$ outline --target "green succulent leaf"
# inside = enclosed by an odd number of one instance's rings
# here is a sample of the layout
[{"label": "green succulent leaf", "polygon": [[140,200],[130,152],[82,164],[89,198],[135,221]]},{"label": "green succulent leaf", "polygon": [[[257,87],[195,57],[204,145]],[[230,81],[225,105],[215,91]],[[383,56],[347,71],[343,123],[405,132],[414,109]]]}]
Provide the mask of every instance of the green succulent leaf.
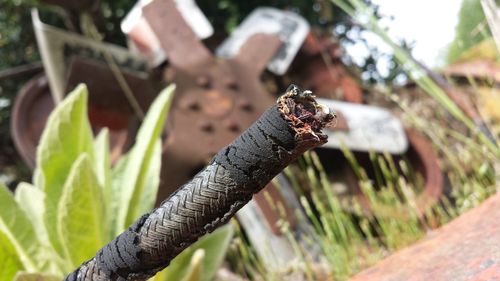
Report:
[{"label": "green succulent leaf", "polygon": [[[160,180],[161,158],[161,141],[158,139],[155,144],[150,163],[149,168],[146,172],[144,187],[142,193],[137,196],[140,196],[137,211],[140,215],[148,212],[153,208],[155,203]],[[122,206],[121,201],[122,199],[120,191],[123,185],[122,183],[128,179],[127,170],[128,165],[130,165],[129,161],[133,159],[129,153],[120,158],[112,171],[112,176],[110,198],[106,200],[108,207],[108,211],[115,215]],[[115,216],[109,216],[110,225],[115,226],[118,218]],[[110,234],[110,239],[114,238],[118,232],[112,231]]]},{"label": "green succulent leaf", "polygon": [[67,96],[56,108],[49,117],[44,131],[41,137],[37,152],[37,166],[39,170],[39,175],[37,175],[37,184],[45,193],[45,206],[44,221],[46,225],[49,238],[55,249],[61,254],[63,254],[62,246],[57,231],[57,210],[61,196],[63,191],[63,187],[73,163],[82,153],[86,153],[93,159],[93,144],[92,140],[93,136],[87,115],[87,88],[83,85],[79,85],[76,89]]},{"label": "green succulent leaf", "polygon": [[32,224],[36,235],[40,243],[40,248],[38,252],[39,256],[35,258],[38,262],[38,268],[44,272],[56,273],[57,274],[63,274],[60,268],[64,261],[54,250],[50,243],[45,225],[43,221],[43,215],[45,210],[44,199],[45,195],[43,191],[29,183],[21,182],[17,187],[15,191],[15,199],[20,207],[24,212]]},{"label": "green succulent leaf", "polygon": [[44,185],[44,177],[40,168],[36,167],[33,172],[32,181],[34,186],[40,189],[43,189]]},{"label": "green succulent leaf", "polygon": [[61,279],[60,277],[53,275],[46,274],[40,273],[33,273],[21,272],[17,274],[13,280],[16,281],[60,281]]},{"label": "green succulent leaf", "polygon": [[203,262],[205,258],[205,251],[202,249],[197,249],[193,254],[186,274],[183,278],[182,280],[185,281],[200,281],[204,280],[203,277]]},{"label": "green succulent leaf", "polygon": [[109,202],[110,196],[111,177],[110,173],[111,169],[110,158],[110,148],[109,131],[106,127],[99,132],[99,133],[95,140],[94,144],[95,166],[96,174],[99,181],[101,187],[103,187],[103,193],[105,198],[105,202]]},{"label": "green succulent leaf", "polygon": [[158,189],[160,181],[161,164],[162,148],[160,139],[157,139],[154,145],[153,152],[150,160],[149,169],[146,171],[144,187],[142,193],[138,194],[139,198],[136,212],[140,215],[144,214],[150,211],[154,208],[157,196]]},{"label": "green succulent leaf", "polygon": [[48,245],[49,241],[47,231],[44,223],[43,222],[43,215],[45,211],[44,199],[45,195],[43,191],[36,187],[28,183],[22,182],[18,184],[18,185],[15,191],[15,199],[20,207],[24,212],[31,222],[40,241]]},{"label": "green succulent leaf", "polygon": [[0,281],[8,281],[12,280],[16,273],[17,272],[24,269],[22,262],[20,260],[16,250],[14,246],[9,239],[4,233],[0,231]]},{"label": "green succulent leaf", "polygon": [[121,232],[129,225],[142,215],[143,208],[140,203],[144,200],[142,195],[149,186],[149,182],[150,170],[157,161],[155,154],[158,140],[164,127],[164,123],[172,101],[174,92],[175,86],[171,85],[161,92],[151,106],[147,114],[137,135],[135,144],[129,153],[128,160],[122,163],[123,174],[119,183],[115,181],[114,186],[119,186],[119,190],[112,190],[120,194],[119,207],[115,210],[118,214],[115,230],[117,234]]},{"label": "green succulent leaf", "polygon": [[[119,192],[122,188],[122,184],[126,178],[126,170],[130,156],[130,154],[125,154],[120,157],[113,168],[111,172],[111,193],[104,196],[110,196],[109,202],[106,200],[107,208],[111,214],[118,214],[119,210],[123,205],[122,201],[122,194]],[[109,239],[113,238],[120,232],[117,230],[118,220],[118,215],[108,215],[109,224],[111,227],[109,235]]]},{"label": "green succulent leaf", "polygon": [[31,222],[25,213],[19,206],[15,200],[13,195],[6,186],[0,183],[0,231],[10,242],[13,246],[23,265],[27,270],[34,271],[39,269],[36,257],[39,257],[40,244]]},{"label": "green succulent leaf", "polygon": [[58,219],[59,235],[72,268],[80,264],[94,255],[107,241],[106,221],[104,215],[104,205],[101,187],[93,169],[93,164],[88,155],[82,154],[73,165],[63,191],[59,205],[58,212]]},{"label": "green succulent leaf", "polygon": [[189,280],[211,281],[222,264],[234,232],[233,226],[229,224],[218,229],[211,234],[207,234],[176,257],[162,273],[164,278],[156,281],[185,280],[189,274],[191,266],[191,262],[196,251],[200,249],[204,250],[203,266],[202,267],[203,274],[199,275],[201,279],[186,279]]}]

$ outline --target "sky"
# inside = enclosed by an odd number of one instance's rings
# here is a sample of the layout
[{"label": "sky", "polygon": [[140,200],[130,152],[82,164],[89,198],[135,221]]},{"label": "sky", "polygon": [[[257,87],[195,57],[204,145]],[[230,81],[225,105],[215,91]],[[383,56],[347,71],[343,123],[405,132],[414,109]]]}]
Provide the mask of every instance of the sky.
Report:
[{"label": "sky", "polygon": [[[458,21],[458,14],[462,0],[420,0],[416,1],[408,0],[373,0],[374,4],[379,5],[382,16],[393,16],[392,20],[381,21],[381,24],[389,28],[389,33],[392,38],[397,38],[404,39],[409,42],[414,42],[413,53],[414,57],[431,67],[438,67],[442,65],[445,51],[447,46],[453,40],[455,32],[455,27]],[[380,50],[388,52],[388,48],[384,44],[376,35],[368,34],[365,37],[369,44],[377,46]],[[354,46],[346,51],[355,58],[361,56],[366,55],[367,51],[361,46]],[[383,68],[385,62],[381,62],[378,68]]]}]

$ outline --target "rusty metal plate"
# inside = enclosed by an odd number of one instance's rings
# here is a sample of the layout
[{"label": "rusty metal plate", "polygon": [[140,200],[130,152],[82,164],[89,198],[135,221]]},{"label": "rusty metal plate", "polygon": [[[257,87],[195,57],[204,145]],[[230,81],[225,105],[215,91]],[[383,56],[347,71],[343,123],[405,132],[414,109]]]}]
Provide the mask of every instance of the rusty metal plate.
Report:
[{"label": "rusty metal plate", "polygon": [[178,67],[200,64],[212,57],[210,51],[205,47],[191,28],[184,19],[181,13],[177,8],[176,3],[171,0],[166,1],[154,1],[142,8],[144,16],[160,42],[161,46],[165,51],[170,62]]},{"label": "rusty metal plate", "polygon": [[370,268],[353,277],[350,281],[397,281],[402,280],[421,281],[434,280],[473,281],[500,280],[500,193],[485,201],[481,206],[466,213],[439,229],[432,232],[424,239],[416,244],[397,252]]},{"label": "rusty metal plate", "polygon": [[470,77],[494,81],[496,83],[500,83],[500,66],[496,61],[490,60],[479,59],[473,61],[458,63],[453,64],[447,67],[443,71],[444,75],[451,76],[467,78]]}]

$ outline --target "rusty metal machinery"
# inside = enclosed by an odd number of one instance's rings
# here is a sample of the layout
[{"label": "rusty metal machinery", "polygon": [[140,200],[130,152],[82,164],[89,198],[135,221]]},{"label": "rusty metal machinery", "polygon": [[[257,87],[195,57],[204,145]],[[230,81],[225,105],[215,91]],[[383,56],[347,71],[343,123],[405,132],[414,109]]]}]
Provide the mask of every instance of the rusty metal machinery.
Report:
[{"label": "rusty metal machinery", "polygon": [[[222,59],[213,55],[187,24],[175,6],[175,1],[155,1],[143,8],[143,13],[168,57],[168,62],[158,69],[160,74],[152,79],[144,79],[122,70],[125,77],[141,107],[145,111],[154,97],[155,90],[166,84],[175,83],[177,87],[175,97],[165,126],[160,187],[157,198],[159,203],[194,176],[217,152],[245,130],[276,100],[276,92],[288,83],[293,82],[313,90],[319,97],[339,99],[355,103],[363,103],[363,93],[357,82],[342,63],[338,44],[328,38],[318,38],[313,33],[309,34],[284,78],[275,76],[265,71],[268,63],[283,44],[277,36],[262,34],[253,35],[244,44],[236,56]],[[108,68],[103,62],[75,57],[69,61],[66,89],[70,90],[80,82],[87,83],[89,88],[89,117],[95,132],[104,126],[111,127],[112,159],[116,159],[130,146],[139,122]],[[283,217],[275,206],[282,206],[290,227],[298,236],[309,227],[295,217],[295,211],[301,209],[300,204],[292,190],[284,191],[269,183],[264,192],[256,194],[250,204],[252,208],[243,209],[239,218],[243,225],[253,218],[247,225],[259,225],[257,239],[274,245],[274,255],[279,255],[284,262],[294,258],[293,251],[282,234],[278,223]],[[16,98],[12,127],[15,144],[25,160],[32,168],[35,162],[36,146],[47,116],[53,107],[46,78],[42,76],[31,80]],[[437,157],[428,141],[414,131],[406,130],[410,146],[407,155],[413,165],[425,177],[426,185],[418,200],[418,206],[422,211],[434,204],[442,193],[443,177],[437,163]],[[271,258],[267,260],[264,252],[257,252],[270,268],[282,268],[284,264]],[[346,183],[364,203],[363,195],[356,186],[358,180],[352,180]],[[337,130],[350,130],[345,118],[340,114]],[[329,162],[339,163],[343,161],[341,156],[322,161],[327,167]],[[320,157],[327,149],[319,151]],[[253,235],[247,228],[247,235]]]},{"label": "rusty metal machinery", "polygon": [[[161,181],[158,197],[160,202],[200,170],[215,153],[248,127],[276,98],[262,82],[262,77],[271,75],[265,72],[266,65],[282,44],[277,36],[262,34],[255,35],[248,40],[235,57],[228,59],[217,58],[204,46],[184,20],[172,1],[155,1],[144,8],[143,13],[168,56],[168,64],[161,83],[177,83],[176,95],[167,122],[164,138]],[[361,89],[339,60],[339,46],[328,39],[317,39],[311,32],[306,40],[286,77],[313,90],[318,96],[328,98],[340,98],[351,102],[362,103],[363,96]],[[112,126],[119,135],[115,158],[126,148],[134,129],[132,112],[123,103],[123,96],[112,81],[113,77],[106,68],[98,62],[74,59],[69,72],[67,90],[80,81],[84,72],[84,82],[88,83],[91,103],[89,115],[94,127]],[[43,121],[52,107],[48,105],[42,109],[26,109],[35,106],[33,100],[43,88],[48,94],[48,87],[46,83],[36,82],[29,83],[17,99],[12,126],[16,145],[28,163],[34,164],[35,148],[43,123],[36,131],[25,127],[34,122],[27,112],[38,112],[43,115],[33,120]],[[437,163],[437,157],[428,141],[412,131],[407,131],[410,144],[410,157],[426,179],[426,187],[419,200],[423,209],[435,202],[442,192],[443,178]],[[133,77],[127,78],[144,109],[152,99],[150,85]],[[262,194],[256,194],[256,201],[276,235],[280,232],[276,224],[279,218]],[[269,193],[276,201],[284,201],[275,187],[268,186]],[[286,210],[293,228],[295,222],[291,210]],[[340,115],[339,130],[348,130]],[[108,86],[105,91],[99,90],[99,84]],[[125,119],[118,116],[120,112],[127,112]],[[282,88],[285,82],[279,80],[277,88]],[[100,75],[95,75],[94,69],[99,69]],[[32,132],[36,134],[20,136]]]},{"label": "rusty metal machinery", "polygon": [[278,38],[270,35],[257,35],[244,45],[239,55],[232,59],[218,59],[211,54],[185,22],[173,1],[155,1],[144,8],[144,14],[168,55],[170,65],[167,80],[177,85],[176,94],[168,120],[166,141],[164,145],[164,151],[161,186],[158,198],[162,200],[192,176],[222,147],[226,145],[236,136],[248,127],[275,100],[265,90],[259,80],[260,76],[269,60],[281,44]]},{"label": "rusty metal machinery", "polygon": [[[320,97],[340,99],[355,103],[363,103],[363,93],[357,83],[339,60],[339,49],[335,42],[319,39],[311,33],[305,41],[285,78],[273,76],[265,71],[266,65],[282,44],[276,36],[261,34],[251,37],[234,58],[224,59],[215,57],[197,37],[178,12],[173,1],[155,1],[144,8],[144,14],[168,55],[168,63],[159,79],[164,84],[177,83],[176,95],[165,127],[160,188],[157,200],[161,201],[198,172],[216,152],[249,127],[276,98],[271,89],[283,88],[285,84],[292,81],[311,90]],[[500,234],[499,216],[500,200],[498,194],[481,206],[434,232],[422,242],[394,254],[373,267],[357,275],[353,280],[500,280]],[[25,161],[32,167],[35,162],[36,146],[47,117],[53,106],[46,77],[42,75],[34,78],[21,90],[15,101],[11,126],[14,143]],[[137,121],[112,84],[105,92],[116,93],[101,100],[102,95],[90,86],[91,102],[89,116],[96,130],[103,126],[112,126],[115,130],[114,159],[126,150],[137,125]],[[438,164],[438,157],[427,139],[415,131],[407,128],[406,133],[410,146],[406,155],[412,165],[425,178],[425,185],[416,202],[421,214],[438,201],[443,192],[444,178]],[[86,83],[97,85],[113,78],[107,73],[101,76],[102,80],[93,80],[94,73],[88,70],[104,67],[97,62],[75,60],[69,73],[68,90],[81,80],[73,74],[85,72]],[[280,235],[280,230],[277,223],[281,218],[263,193],[259,193],[251,203],[258,206],[273,234]],[[145,109],[154,96],[142,92],[143,82],[131,79],[137,98]],[[328,169],[328,162],[342,162],[341,153],[337,151],[334,158],[329,157],[331,152],[324,149],[317,152]],[[265,188],[274,201],[287,201],[275,186],[269,185]],[[351,178],[347,183],[362,202],[366,202],[355,180]],[[285,208],[290,225],[293,229],[298,223],[290,208]],[[338,130],[350,130],[341,115]],[[274,84],[270,86],[263,82],[263,77],[271,77]],[[118,116],[124,107],[127,114],[125,119]],[[371,209],[367,202],[365,208]]]}]

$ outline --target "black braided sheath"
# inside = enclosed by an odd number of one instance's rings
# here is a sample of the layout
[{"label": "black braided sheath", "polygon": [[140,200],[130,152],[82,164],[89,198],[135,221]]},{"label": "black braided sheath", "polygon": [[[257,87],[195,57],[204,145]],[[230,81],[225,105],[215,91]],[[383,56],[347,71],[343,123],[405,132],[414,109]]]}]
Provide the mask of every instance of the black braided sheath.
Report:
[{"label": "black braided sheath", "polygon": [[125,231],[97,252],[96,256],[83,264],[68,276],[64,280],[146,280],[168,265],[173,258],[203,235],[225,223],[259,191],[292,161],[305,151],[323,143],[319,141],[301,141],[275,105],[269,109],[248,129],[233,142],[216,154],[209,164],[190,181],[184,185],[163,202],[160,207],[143,216]]}]

